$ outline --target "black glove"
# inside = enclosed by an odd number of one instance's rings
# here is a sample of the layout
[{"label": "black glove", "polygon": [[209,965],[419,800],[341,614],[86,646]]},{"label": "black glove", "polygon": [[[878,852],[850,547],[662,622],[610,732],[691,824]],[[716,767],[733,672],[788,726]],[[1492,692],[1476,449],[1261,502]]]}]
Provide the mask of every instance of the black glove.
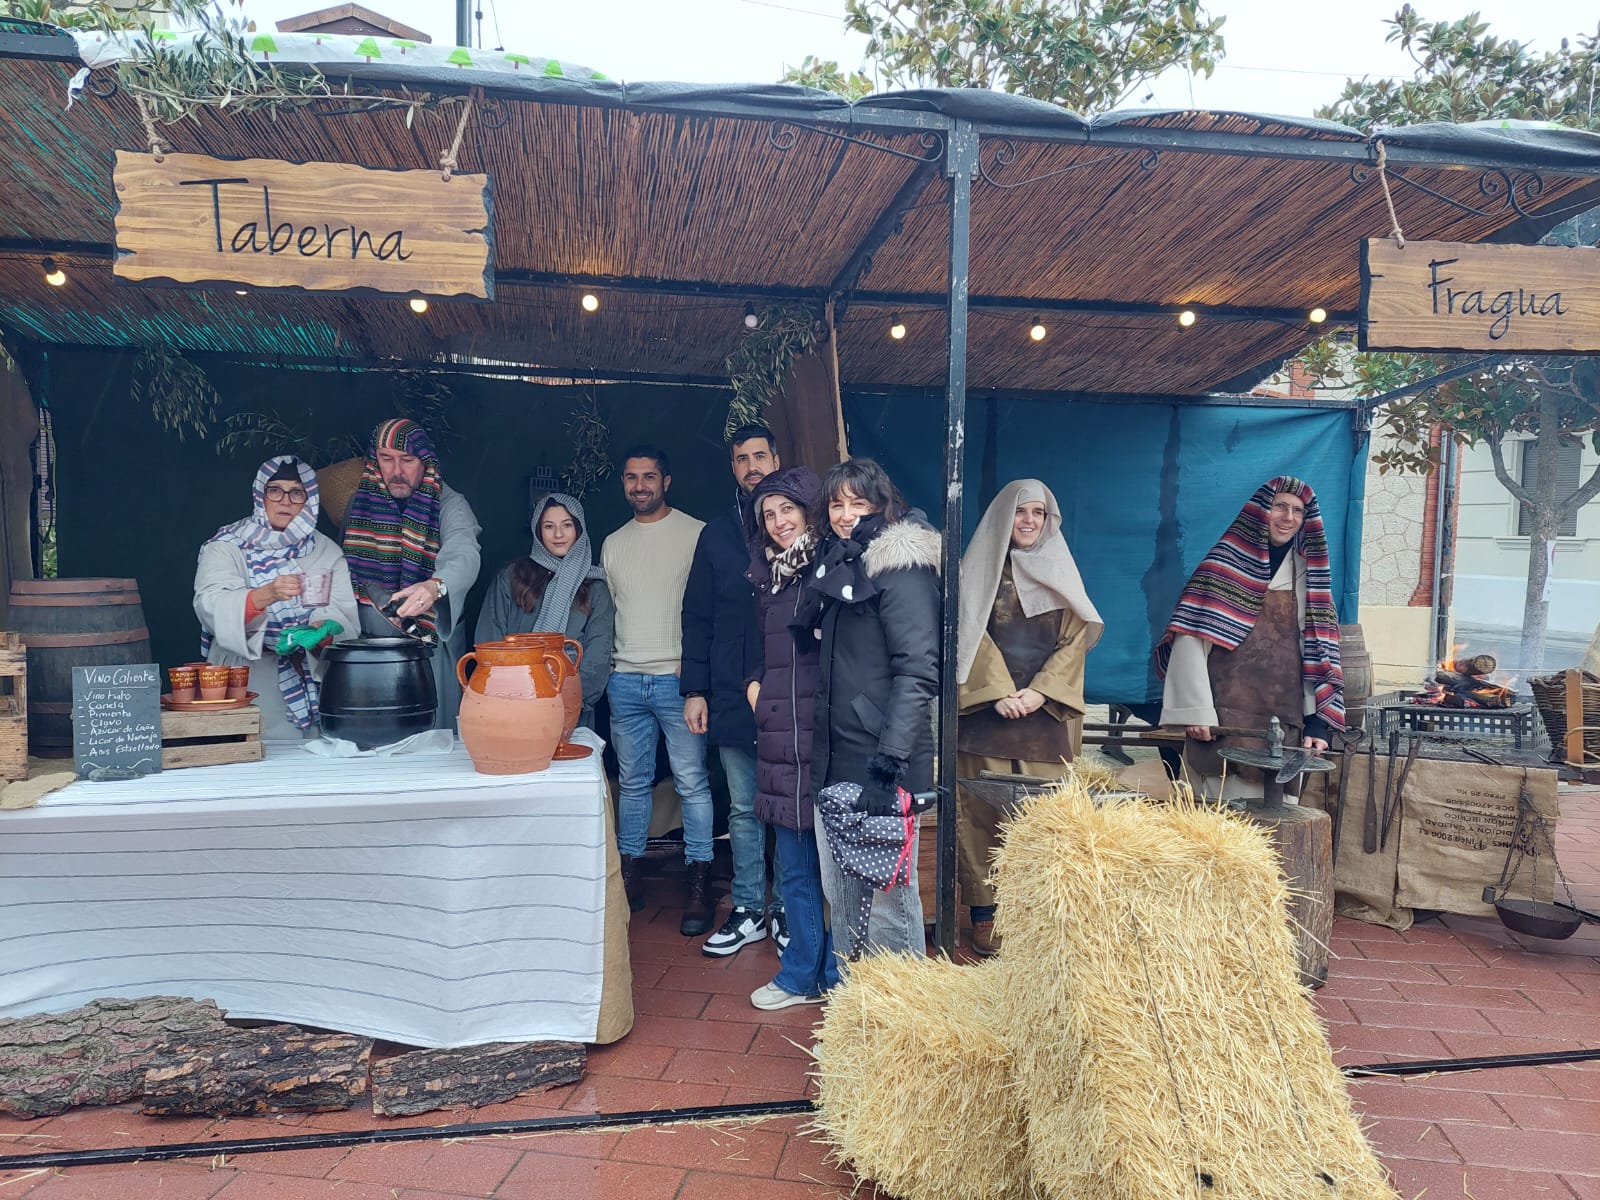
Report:
[{"label": "black glove", "polygon": [[903,761],[879,753],[868,763],[867,778],[855,807],[869,816],[901,816],[901,808],[897,793],[899,781],[908,765]]}]

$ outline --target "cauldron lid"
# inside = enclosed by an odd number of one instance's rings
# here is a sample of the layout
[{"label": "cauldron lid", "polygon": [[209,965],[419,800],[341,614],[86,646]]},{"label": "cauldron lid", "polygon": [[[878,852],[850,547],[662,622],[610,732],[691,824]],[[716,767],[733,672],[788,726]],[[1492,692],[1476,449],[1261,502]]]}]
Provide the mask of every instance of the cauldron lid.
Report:
[{"label": "cauldron lid", "polygon": [[402,636],[382,636],[353,639],[336,643],[323,652],[329,660],[358,661],[405,661],[431,658],[433,648],[416,639]]}]

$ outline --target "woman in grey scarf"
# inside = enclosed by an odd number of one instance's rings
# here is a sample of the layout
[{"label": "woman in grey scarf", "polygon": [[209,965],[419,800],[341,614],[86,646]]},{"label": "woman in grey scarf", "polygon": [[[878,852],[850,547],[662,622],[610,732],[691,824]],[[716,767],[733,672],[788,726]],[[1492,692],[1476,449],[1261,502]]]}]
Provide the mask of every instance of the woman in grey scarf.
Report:
[{"label": "woman in grey scarf", "polygon": [[583,656],[579,671],[584,703],[579,725],[593,729],[593,707],[605,689],[610,670],[615,609],[600,567],[596,565],[581,503],[569,494],[551,493],[538,505],[531,524],[534,540],[528,556],[516,559],[497,575],[486,597],[475,629],[475,643],[491,642],[515,633],[562,633],[583,645]]}]

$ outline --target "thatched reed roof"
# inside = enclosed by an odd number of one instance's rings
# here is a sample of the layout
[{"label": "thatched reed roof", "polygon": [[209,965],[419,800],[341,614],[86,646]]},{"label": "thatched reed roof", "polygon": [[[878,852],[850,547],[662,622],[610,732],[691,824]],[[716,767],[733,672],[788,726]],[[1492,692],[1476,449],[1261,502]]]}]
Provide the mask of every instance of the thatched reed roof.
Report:
[{"label": "thatched reed roof", "polygon": [[[1316,335],[1303,315],[1317,305],[1348,321],[1358,307],[1358,242],[1390,229],[1367,138],[1332,124],[1255,115],[1182,112],[1123,113],[1089,122],[1046,104],[992,93],[909,91],[850,104],[808,89],[772,85],[735,88],[520,76],[503,71],[341,63],[336,71],[366,87],[459,92],[481,85],[485,96],[467,129],[458,170],[490,174],[494,193],[495,302],[437,302],[420,318],[395,299],[320,294],[140,289],[111,279],[112,151],[144,146],[137,108],[124,91],[63,106],[68,80],[82,63],[67,37],[0,33],[0,329],[40,343],[113,347],[164,341],[179,348],[273,360],[495,360],[550,374],[720,379],[747,302],[844,300],[837,347],[845,387],[943,386],[949,225],[942,151],[951,131],[970,121],[981,139],[972,207],[968,386],[1034,392],[1202,394],[1296,351]],[[1600,138],[1564,130],[1423,127],[1386,137],[1396,204],[1407,238],[1479,241],[1516,228],[1515,240],[1533,241],[1543,214],[1597,202]],[[434,165],[456,130],[454,108],[420,114],[409,129],[401,113],[205,115],[164,131],[177,152],[420,168]],[[68,288],[48,288],[38,264],[50,254],[71,274]],[[1177,307],[1196,306],[1202,319],[1186,331],[1174,319]],[[601,311],[585,315],[577,300],[583,289],[600,293]],[[1050,329],[1040,344],[1026,336],[1036,312]],[[910,331],[902,342],[885,335],[895,312]]]}]

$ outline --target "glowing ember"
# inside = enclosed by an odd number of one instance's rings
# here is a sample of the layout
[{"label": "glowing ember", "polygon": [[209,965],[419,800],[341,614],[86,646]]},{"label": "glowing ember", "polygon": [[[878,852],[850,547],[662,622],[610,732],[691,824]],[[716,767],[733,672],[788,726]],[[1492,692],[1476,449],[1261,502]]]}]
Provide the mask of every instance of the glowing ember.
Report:
[{"label": "glowing ember", "polygon": [[1498,665],[1492,654],[1468,655],[1458,646],[1451,658],[1439,664],[1433,677],[1424,684],[1423,690],[1409,697],[1409,703],[1422,706],[1469,709],[1496,709],[1513,707],[1516,702],[1514,687],[1500,681],[1505,676],[1496,670]]}]

